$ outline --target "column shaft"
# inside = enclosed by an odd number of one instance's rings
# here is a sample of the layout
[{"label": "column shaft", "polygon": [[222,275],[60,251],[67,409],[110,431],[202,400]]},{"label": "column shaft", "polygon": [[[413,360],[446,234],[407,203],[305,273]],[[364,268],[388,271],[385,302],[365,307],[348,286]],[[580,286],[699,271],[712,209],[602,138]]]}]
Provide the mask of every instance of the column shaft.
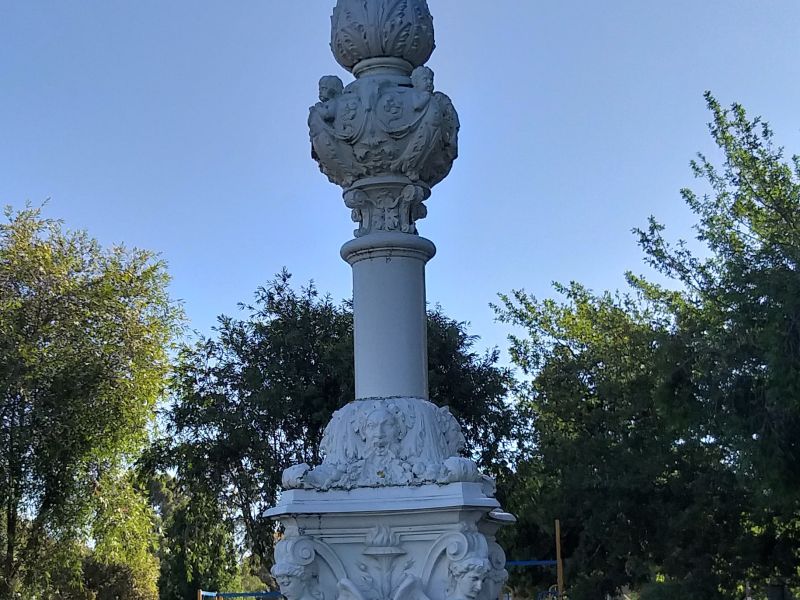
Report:
[{"label": "column shaft", "polygon": [[427,331],[425,285],[425,264],[436,252],[433,243],[415,235],[391,232],[377,232],[345,243],[341,251],[342,257],[353,267],[355,380],[356,398],[373,398],[397,396],[428,398],[427,365]]}]

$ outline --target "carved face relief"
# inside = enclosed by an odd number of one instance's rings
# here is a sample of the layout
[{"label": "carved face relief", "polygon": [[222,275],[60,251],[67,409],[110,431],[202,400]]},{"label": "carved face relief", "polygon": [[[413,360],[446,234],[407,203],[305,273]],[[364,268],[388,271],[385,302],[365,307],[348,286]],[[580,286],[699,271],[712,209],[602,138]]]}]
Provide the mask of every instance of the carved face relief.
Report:
[{"label": "carved face relief", "polygon": [[289,600],[299,600],[303,596],[306,586],[305,581],[299,577],[287,575],[283,575],[276,578],[282,594]]},{"label": "carved face relief", "polygon": [[321,102],[326,102],[335,98],[341,94],[343,90],[343,82],[336,76],[323,76],[319,82],[319,97]]},{"label": "carved face relief", "polygon": [[374,452],[380,454],[385,454],[395,442],[399,440],[399,430],[394,416],[387,410],[383,408],[377,408],[370,413],[367,417],[365,427],[365,435],[367,448],[367,452]]},{"label": "carved face relief", "polygon": [[414,70],[411,77],[413,86],[420,91],[433,92],[434,88],[434,78],[433,71],[426,67],[419,67]]},{"label": "carved face relief", "polygon": [[484,577],[485,576],[476,571],[472,570],[463,575],[457,582],[456,588],[456,592],[459,597],[474,600],[479,595],[483,585]]},{"label": "carved face relief", "polygon": [[272,568],[272,573],[279,585],[281,593],[289,600],[302,600],[308,596],[309,586],[311,582],[312,575],[308,568],[301,565],[290,563],[278,563]]},{"label": "carved face relief", "polygon": [[[325,457],[321,464],[312,468],[304,464],[294,466],[284,471],[283,484],[286,489],[351,489],[355,487],[401,486],[409,483],[420,484],[463,482],[479,483],[487,496],[493,495],[494,490],[472,460],[456,456],[465,443],[458,424],[447,408],[440,408],[427,401],[414,398],[395,398],[386,400],[370,399],[351,403],[336,412],[326,428],[321,445]],[[413,231],[413,219],[408,213],[422,201],[422,191],[409,184],[402,192],[402,198],[385,198],[373,193],[371,198],[363,190],[353,189],[345,193],[346,203],[361,224],[356,236],[370,229],[363,224],[389,225],[406,232]],[[504,558],[497,563],[502,568]]]},{"label": "carved face relief", "polygon": [[476,600],[483,588],[484,582],[489,571],[489,564],[488,560],[476,557],[464,559],[450,565],[449,570],[451,581],[448,593],[448,600]]}]

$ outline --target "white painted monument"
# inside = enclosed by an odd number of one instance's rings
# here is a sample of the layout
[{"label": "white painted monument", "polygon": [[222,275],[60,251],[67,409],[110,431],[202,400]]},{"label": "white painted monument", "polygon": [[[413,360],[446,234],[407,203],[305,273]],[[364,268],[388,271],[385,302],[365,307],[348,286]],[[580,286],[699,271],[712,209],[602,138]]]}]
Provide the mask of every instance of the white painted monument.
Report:
[{"label": "white painted monument", "polygon": [[331,48],[338,63],[356,77],[348,86],[333,74],[319,80],[320,101],[310,108],[309,125],[313,158],[330,181],[342,187],[344,201],[358,226],[353,239],[342,246],[341,255],[353,268],[356,399],[335,413],[321,440],[324,459],[320,465],[298,464],[284,471],[282,500],[266,514],[282,523],[286,533],[276,547],[273,572],[288,600],[493,600],[507,578],[505,556],[494,536],[499,527],[515,520],[494,500],[494,480],[480,472],[474,462],[460,455],[465,440],[450,410],[428,402],[426,337],[425,264],[435,255],[435,245],[417,234],[416,222],[426,216],[425,202],[433,187],[448,174],[457,155],[458,116],[448,96],[434,90],[433,72],[424,65],[434,50],[433,21],[425,0],[338,0],[333,12]]}]

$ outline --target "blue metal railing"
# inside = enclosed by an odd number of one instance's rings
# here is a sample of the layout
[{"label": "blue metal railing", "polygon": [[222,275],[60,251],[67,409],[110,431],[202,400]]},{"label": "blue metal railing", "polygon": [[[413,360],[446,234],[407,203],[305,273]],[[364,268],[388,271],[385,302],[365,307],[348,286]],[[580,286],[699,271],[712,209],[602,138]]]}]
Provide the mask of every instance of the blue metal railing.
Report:
[{"label": "blue metal railing", "polygon": [[199,596],[203,598],[241,598],[245,597],[258,598],[280,598],[281,596],[280,592],[274,591],[248,592],[218,592],[199,590]]},{"label": "blue metal railing", "polygon": [[554,560],[518,560],[516,561],[506,561],[506,566],[556,566],[558,561]]}]

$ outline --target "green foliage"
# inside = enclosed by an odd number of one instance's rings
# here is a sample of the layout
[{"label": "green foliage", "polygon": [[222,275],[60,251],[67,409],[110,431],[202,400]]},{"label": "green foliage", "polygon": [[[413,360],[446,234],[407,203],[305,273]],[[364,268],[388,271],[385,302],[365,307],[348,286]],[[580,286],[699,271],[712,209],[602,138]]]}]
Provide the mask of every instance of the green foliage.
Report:
[{"label": "green foliage", "polygon": [[[323,431],[333,412],[354,398],[352,312],[348,303],[334,304],[328,296],[320,296],[312,284],[298,291],[292,288],[286,271],[257,292],[254,305],[244,307],[249,315],[243,321],[222,316],[214,338],[205,339],[181,352],[173,387],[174,403],[168,414],[169,432],[147,459],[151,471],[175,469],[179,490],[188,497],[187,516],[197,510],[197,500],[220,508],[220,515],[194,515],[208,527],[225,525],[242,543],[241,552],[247,552],[262,565],[270,565],[274,531],[273,523],[261,516],[264,510],[275,503],[282,470],[296,462],[320,463],[319,447]],[[429,317],[429,358],[432,401],[448,404],[466,424],[470,449],[478,459],[504,469],[513,419],[504,399],[511,380],[508,372],[496,367],[497,353],[478,355],[471,350],[474,339],[467,334],[463,323],[454,322],[435,310]],[[181,539],[170,534],[170,544],[182,544]]]},{"label": "green foliage", "polygon": [[[267,557],[272,546],[272,523],[260,518],[261,513],[276,502],[282,470],[295,461],[319,462],[318,446],[331,413],[353,397],[351,316],[345,307],[334,305],[329,298],[320,298],[312,287],[297,292],[288,285],[289,275],[284,273],[272,286],[257,290],[255,305],[246,307],[251,317],[245,321],[220,316],[216,337],[205,339],[181,352],[173,385],[174,403],[169,413],[169,437],[152,453],[154,466],[177,469],[179,487],[188,498],[200,497],[210,504],[218,504],[224,516],[241,535],[247,548],[258,556]],[[195,502],[191,501],[188,511],[194,510]],[[214,515],[209,525],[220,520]]]},{"label": "green foliage", "polygon": [[639,596],[639,600],[672,600],[676,598],[683,598],[692,593],[691,590],[687,590],[685,585],[675,582],[664,582],[660,583],[650,583],[644,586],[641,591]]},{"label": "green foliage", "polygon": [[[698,217],[697,238],[708,247],[704,257],[695,256],[684,241],[672,246],[663,236],[665,228],[652,217],[647,231],[636,230],[648,263],[677,285],[673,290],[629,273],[630,293],[595,295],[577,284],[555,287],[565,300],[538,300],[521,291],[501,297],[500,318],[525,332],[511,339],[513,360],[531,379],[522,392],[534,427],[521,443],[526,456],[517,469],[523,484],[512,492],[509,505],[523,518],[509,541],[512,550],[547,553],[535,537],[552,537],[549,522],[561,517],[571,599],[596,598],[624,587],[644,585],[659,571],[670,582],[643,589],[643,597],[735,598],[744,580],[764,582],[771,575],[797,581],[800,561],[800,341],[800,160],[784,163],[782,151],[773,147],[771,130],[758,119],[749,120],[740,105],[726,110],[707,94],[713,121],[709,128],[724,157],[721,168],[702,155],[692,163],[694,174],[707,180],[711,193],[700,196],[686,189],[681,194]],[[527,588],[536,580],[517,578],[516,585]]]},{"label": "green foliage", "polygon": [[[136,572],[136,567],[126,563],[98,561],[94,556],[88,556],[83,563],[84,584],[82,590],[85,597],[94,600],[156,600],[158,596],[154,578],[151,582],[150,572],[147,574],[146,585],[142,584],[142,575]],[[73,592],[74,596],[68,597],[81,598],[81,592],[77,593]]]},{"label": "green foliage", "polygon": [[269,566],[253,554],[244,556],[241,562],[239,576],[236,590],[241,591],[263,591],[269,589],[269,585],[264,582],[272,582],[272,577],[269,571]]},{"label": "green foliage", "polygon": [[[120,473],[105,473],[99,483],[97,494],[97,509],[92,524],[92,537],[96,541],[88,564],[93,570],[85,576],[90,583],[94,581],[103,582],[102,586],[117,589],[125,582],[126,595],[108,592],[108,598],[158,599],[158,585],[159,563],[155,553],[157,539],[154,527],[154,515],[145,495],[134,486],[130,472]],[[100,589],[98,584],[89,587]],[[99,593],[98,600],[104,596]]]},{"label": "green foliage", "polygon": [[472,350],[477,337],[468,335],[465,323],[452,320],[441,313],[441,308],[428,312],[428,372],[430,400],[439,405],[447,405],[460,423],[467,442],[467,451],[485,472],[497,475],[508,473],[513,461],[513,449],[508,442],[517,426],[516,414],[509,405],[507,395],[514,383],[510,370],[497,367],[499,353],[496,349],[481,355]]},{"label": "green foliage", "polygon": [[[53,579],[47,569],[54,546],[60,553],[72,549],[72,558],[60,557],[63,565],[73,565],[72,578],[80,588],[81,552],[94,524],[103,528],[103,502],[115,501],[107,480],[143,447],[158,396],[163,392],[168,365],[167,346],[176,329],[180,314],[166,294],[167,276],[163,264],[147,252],[116,247],[106,251],[84,233],[66,232],[58,222],[43,219],[36,208],[19,211],[6,210],[7,223],[0,225],[0,448],[0,538],[3,550],[0,560],[0,596],[7,597],[15,593],[51,593]],[[135,504],[137,522],[144,527],[144,507]]]},{"label": "green foliage", "polygon": [[[686,189],[682,196],[699,218],[697,237],[707,245],[711,256],[702,260],[690,255],[683,244],[672,248],[662,237],[663,228],[652,220],[649,229],[637,233],[652,265],[686,285],[685,302],[673,311],[691,350],[686,365],[692,369],[686,386],[700,407],[696,421],[724,455],[723,459],[751,504],[740,523],[755,537],[755,544],[741,546],[752,565],[749,575],[763,580],[772,575],[798,582],[800,555],[800,395],[800,161],[795,155],[788,164],[783,159],[783,149],[774,147],[770,128],[758,118],[749,121],[741,105],[725,111],[709,93],[706,98],[714,119],[709,128],[725,159],[718,169],[702,154],[692,165],[696,175],[708,181],[712,193],[701,197]],[[652,293],[659,298],[661,290],[652,285]]]},{"label": "green foliage", "polygon": [[160,600],[190,600],[195,597],[196,589],[215,590],[233,590],[239,574],[232,522],[214,498],[199,492],[181,490],[173,480],[166,483],[176,491],[169,506],[162,504],[160,508],[164,518],[163,538],[160,552],[161,568],[158,586]]}]

